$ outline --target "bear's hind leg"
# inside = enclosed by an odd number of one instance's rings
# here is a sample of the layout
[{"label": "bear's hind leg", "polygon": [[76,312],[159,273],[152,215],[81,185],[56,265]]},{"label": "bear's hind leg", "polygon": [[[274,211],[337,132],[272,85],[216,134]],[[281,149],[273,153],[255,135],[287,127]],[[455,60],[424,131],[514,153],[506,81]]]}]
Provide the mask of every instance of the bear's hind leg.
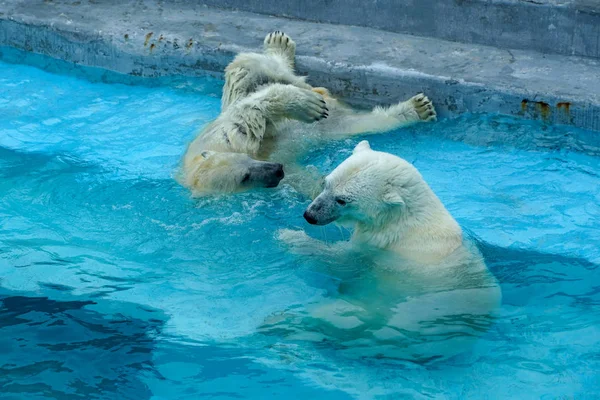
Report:
[{"label": "bear's hind leg", "polygon": [[343,118],[335,118],[331,122],[334,128],[330,129],[330,136],[347,136],[380,133],[389,131],[419,122],[427,122],[436,120],[436,113],[434,107],[429,99],[423,94],[418,94],[410,99],[392,106],[386,107],[375,107],[370,113],[358,112],[354,113],[350,112],[344,115]]}]

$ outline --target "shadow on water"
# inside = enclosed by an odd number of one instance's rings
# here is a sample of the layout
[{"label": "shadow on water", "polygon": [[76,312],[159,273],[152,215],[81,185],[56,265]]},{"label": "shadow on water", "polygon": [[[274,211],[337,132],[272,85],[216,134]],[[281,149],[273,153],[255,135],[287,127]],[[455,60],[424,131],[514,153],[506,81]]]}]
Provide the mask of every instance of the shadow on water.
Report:
[{"label": "shadow on water", "polygon": [[[162,313],[134,306],[137,313],[146,315],[144,319],[127,317],[117,312],[105,314],[92,310],[98,303],[87,300],[52,300],[46,297],[28,297],[0,290],[0,391],[2,399],[101,399],[144,399],[150,397],[151,393],[140,375],[152,369],[152,351],[154,347],[153,337],[160,332],[164,318]],[[131,305],[104,302],[101,307],[115,310],[133,307]]]},{"label": "shadow on water", "polygon": [[523,306],[530,303],[533,298],[544,301],[548,304],[552,303],[554,298],[567,297],[584,305],[600,304],[600,292],[597,293],[597,283],[600,276],[600,270],[597,265],[585,259],[563,255],[539,252],[531,250],[515,249],[508,247],[502,247],[480,242],[478,245],[484,257],[489,268],[499,281],[503,288],[503,303],[517,306]]},{"label": "shadow on water", "polygon": [[[0,289],[0,398],[8,400],[53,399],[67,400],[82,399],[104,399],[137,400],[160,398],[194,399],[202,397],[219,398],[240,398],[242,393],[252,398],[261,398],[267,393],[275,398],[309,398],[322,393],[322,389],[304,386],[297,378],[285,371],[267,368],[253,360],[256,349],[196,342],[164,335],[162,331],[167,319],[162,312],[126,302],[75,300],[53,300],[46,297],[29,297]],[[327,390],[327,399],[349,399],[347,395],[341,391]],[[52,289],[67,292],[70,288],[53,286]]]}]

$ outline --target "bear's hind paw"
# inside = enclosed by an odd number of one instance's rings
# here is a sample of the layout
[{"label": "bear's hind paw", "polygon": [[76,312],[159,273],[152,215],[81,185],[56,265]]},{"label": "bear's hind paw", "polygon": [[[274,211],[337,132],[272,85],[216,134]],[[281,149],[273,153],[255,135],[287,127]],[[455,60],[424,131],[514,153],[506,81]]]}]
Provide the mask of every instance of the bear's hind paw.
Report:
[{"label": "bear's hind paw", "polygon": [[294,61],[296,45],[294,41],[290,37],[284,33],[280,31],[275,31],[267,35],[264,40],[264,49],[267,54],[278,54],[282,55],[287,58],[289,62],[293,65]]},{"label": "bear's hind paw", "polygon": [[420,120],[425,122],[434,121],[438,118],[434,107],[431,101],[422,92],[408,100],[411,102],[414,109],[418,115]]}]

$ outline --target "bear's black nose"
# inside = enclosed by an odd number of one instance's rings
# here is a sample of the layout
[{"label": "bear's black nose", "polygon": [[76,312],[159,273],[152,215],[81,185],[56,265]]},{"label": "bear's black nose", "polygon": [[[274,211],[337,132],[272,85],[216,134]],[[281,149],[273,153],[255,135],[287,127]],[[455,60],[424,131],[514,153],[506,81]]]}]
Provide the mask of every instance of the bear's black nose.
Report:
[{"label": "bear's black nose", "polygon": [[308,223],[312,225],[313,225],[317,224],[317,220],[308,213],[308,211],[305,211],[303,215],[303,216]]},{"label": "bear's black nose", "polygon": [[277,164],[276,170],[275,172],[275,176],[281,180],[282,178],[283,180],[284,174],[283,165],[281,164]]}]

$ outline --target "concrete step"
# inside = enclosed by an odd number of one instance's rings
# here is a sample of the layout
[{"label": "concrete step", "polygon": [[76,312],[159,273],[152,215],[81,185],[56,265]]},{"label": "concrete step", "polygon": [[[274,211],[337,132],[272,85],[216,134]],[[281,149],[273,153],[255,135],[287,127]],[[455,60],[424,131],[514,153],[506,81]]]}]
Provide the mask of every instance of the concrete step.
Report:
[{"label": "concrete step", "polygon": [[126,74],[148,76],[171,75],[201,75],[210,72],[219,74],[237,51],[261,48],[264,35],[271,30],[284,30],[297,41],[297,66],[300,73],[309,75],[309,81],[314,85],[325,86],[352,103],[363,105],[392,103],[423,91],[433,100],[441,116],[450,116],[468,112],[483,112],[516,115],[600,131],[600,60],[513,50],[413,36],[360,27],[314,23],[242,12],[223,12],[186,1],[134,0],[91,2],[29,0],[23,3],[0,1],[0,44],[43,54],[84,65],[100,67]]},{"label": "concrete step", "polygon": [[277,0],[202,0],[207,5],[271,15],[296,18],[310,21],[361,26],[395,32],[462,42],[488,45],[504,48],[532,50],[547,53],[593,57],[600,57],[600,1],[595,0],[421,0],[417,2],[410,0]]}]

